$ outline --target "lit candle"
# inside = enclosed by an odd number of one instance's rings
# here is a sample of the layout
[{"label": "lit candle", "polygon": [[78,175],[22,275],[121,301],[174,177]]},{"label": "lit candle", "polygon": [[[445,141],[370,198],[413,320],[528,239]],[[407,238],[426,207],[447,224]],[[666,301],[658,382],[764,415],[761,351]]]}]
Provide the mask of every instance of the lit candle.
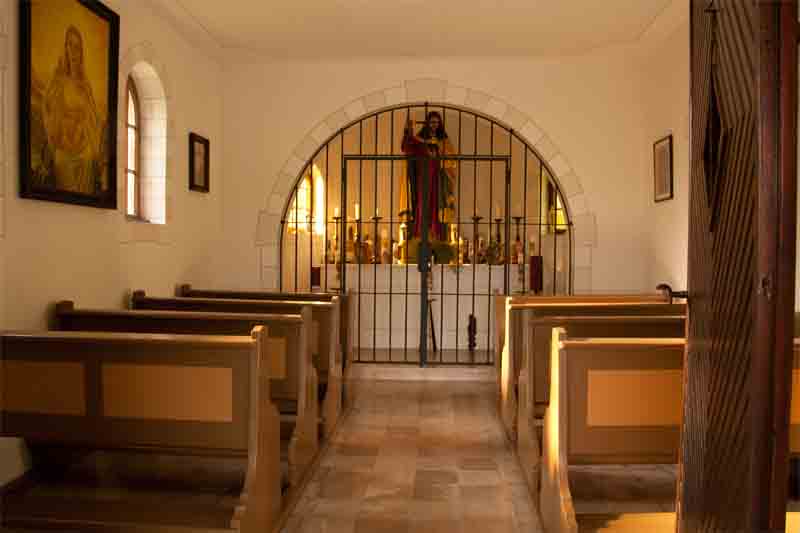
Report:
[{"label": "lit candle", "polygon": [[360,208],[358,203],[355,203],[355,218],[356,220],[360,220]]},{"label": "lit candle", "polygon": [[375,213],[375,217],[378,217],[379,215],[379,210],[376,206]]},{"label": "lit candle", "polygon": [[340,208],[336,207],[334,209],[334,217],[337,218],[339,217],[339,209]]}]

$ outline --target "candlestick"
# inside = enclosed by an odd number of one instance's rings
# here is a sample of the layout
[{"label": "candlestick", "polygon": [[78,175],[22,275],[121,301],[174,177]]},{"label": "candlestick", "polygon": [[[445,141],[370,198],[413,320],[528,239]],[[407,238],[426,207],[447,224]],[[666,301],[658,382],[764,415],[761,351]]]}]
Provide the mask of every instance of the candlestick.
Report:
[{"label": "candlestick", "polygon": [[478,248],[479,238],[478,233],[479,223],[481,219],[482,221],[483,216],[474,215],[472,218],[474,224],[473,235],[474,242],[473,249],[473,259],[472,264],[477,265],[478,263]]}]

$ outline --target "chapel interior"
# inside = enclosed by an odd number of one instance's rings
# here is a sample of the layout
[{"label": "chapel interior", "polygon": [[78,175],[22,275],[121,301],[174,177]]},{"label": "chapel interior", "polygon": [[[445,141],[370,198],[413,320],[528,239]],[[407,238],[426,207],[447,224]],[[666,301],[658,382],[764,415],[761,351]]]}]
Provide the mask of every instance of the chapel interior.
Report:
[{"label": "chapel interior", "polygon": [[382,533],[795,532],[800,526],[800,291],[796,254],[800,13],[797,0],[574,0],[352,2],[232,0],[0,0],[0,530],[12,532],[163,533]]}]

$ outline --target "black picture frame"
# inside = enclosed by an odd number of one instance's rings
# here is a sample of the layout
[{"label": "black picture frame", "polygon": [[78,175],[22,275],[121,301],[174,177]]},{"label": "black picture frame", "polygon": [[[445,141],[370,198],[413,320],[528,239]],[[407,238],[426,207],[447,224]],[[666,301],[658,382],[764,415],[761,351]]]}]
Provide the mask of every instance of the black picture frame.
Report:
[{"label": "black picture frame", "polygon": [[210,190],[210,140],[196,133],[190,132],[189,137],[189,189],[195,191],[208,193]]},{"label": "black picture frame", "polygon": [[[39,76],[46,76],[47,81],[40,79],[33,83],[33,46],[34,26],[41,21],[53,26],[52,6],[47,6],[47,16],[35,13],[31,0],[20,0],[19,82],[20,178],[20,197],[24,198],[81,205],[107,209],[117,209],[117,142],[119,42],[120,20],[118,14],[97,0],[74,0],[76,5],[87,10],[109,26],[107,49],[87,50],[79,22],[64,24],[63,48],[59,53],[65,64],[70,60],[67,50],[71,36],[77,35],[77,45],[74,37],[71,45],[80,47],[79,74],[74,74],[71,69],[61,69],[61,62],[55,72],[35,72]],[[60,143],[69,147],[52,146],[49,139],[58,137],[49,133],[43,109],[45,100],[58,93],[58,84],[74,83],[83,90],[84,101],[80,103],[95,110],[94,123],[85,122],[83,132],[91,131],[82,141],[62,135]],[[107,94],[95,96],[84,66],[90,56],[99,52],[107,56]],[[105,121],[96,106],[96,100],[104,96],[106,105]],[[72,164],[73,175],[69,177],[59,172],[59,166],[63,169]],[[96,139],[96,151],[88,147]],[[63,186],[72,178],[71,186]],[[64,127],[64,132],[76,129]],[[53,117],[58,111],[49,111]],[[93,160],[86,154],[94,154]],[[66,158],[68,163],[60,164]],[[34,106],[34,98],[39,99]]]},{"label": "black picture frame", "polygon": [[670,134],[654,142],[653,147],[654,188],[654,200],[656,203],[668,200],[674,198],[673,167],[673,136]]}]

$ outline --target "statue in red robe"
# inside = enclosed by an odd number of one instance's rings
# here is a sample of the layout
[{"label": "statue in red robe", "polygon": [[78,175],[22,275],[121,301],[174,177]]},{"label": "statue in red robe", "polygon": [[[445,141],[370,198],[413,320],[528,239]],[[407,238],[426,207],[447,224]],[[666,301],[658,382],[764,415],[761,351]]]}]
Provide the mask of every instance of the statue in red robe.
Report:
[{"label": "statue in red robe", "polygon": [[[429,215],[431,239],[443,241],[448,238],[448,224],[452,222],[454,201],[451,172],[456,162],[427,158],[451,154],[453,151],[443,126],[441,115],[436,110],[428,113],[425,124],[415,136],[413,132],[413,122],[409,120],[405,129],[401,147],[405,155],[420,158],[407,163],[408,210],[411,216],[410,237],[421,237],[422,209],[426,209]],[[428,203],[423,208],[422,181],[426,176],[425,168],[427,165]]]}]

